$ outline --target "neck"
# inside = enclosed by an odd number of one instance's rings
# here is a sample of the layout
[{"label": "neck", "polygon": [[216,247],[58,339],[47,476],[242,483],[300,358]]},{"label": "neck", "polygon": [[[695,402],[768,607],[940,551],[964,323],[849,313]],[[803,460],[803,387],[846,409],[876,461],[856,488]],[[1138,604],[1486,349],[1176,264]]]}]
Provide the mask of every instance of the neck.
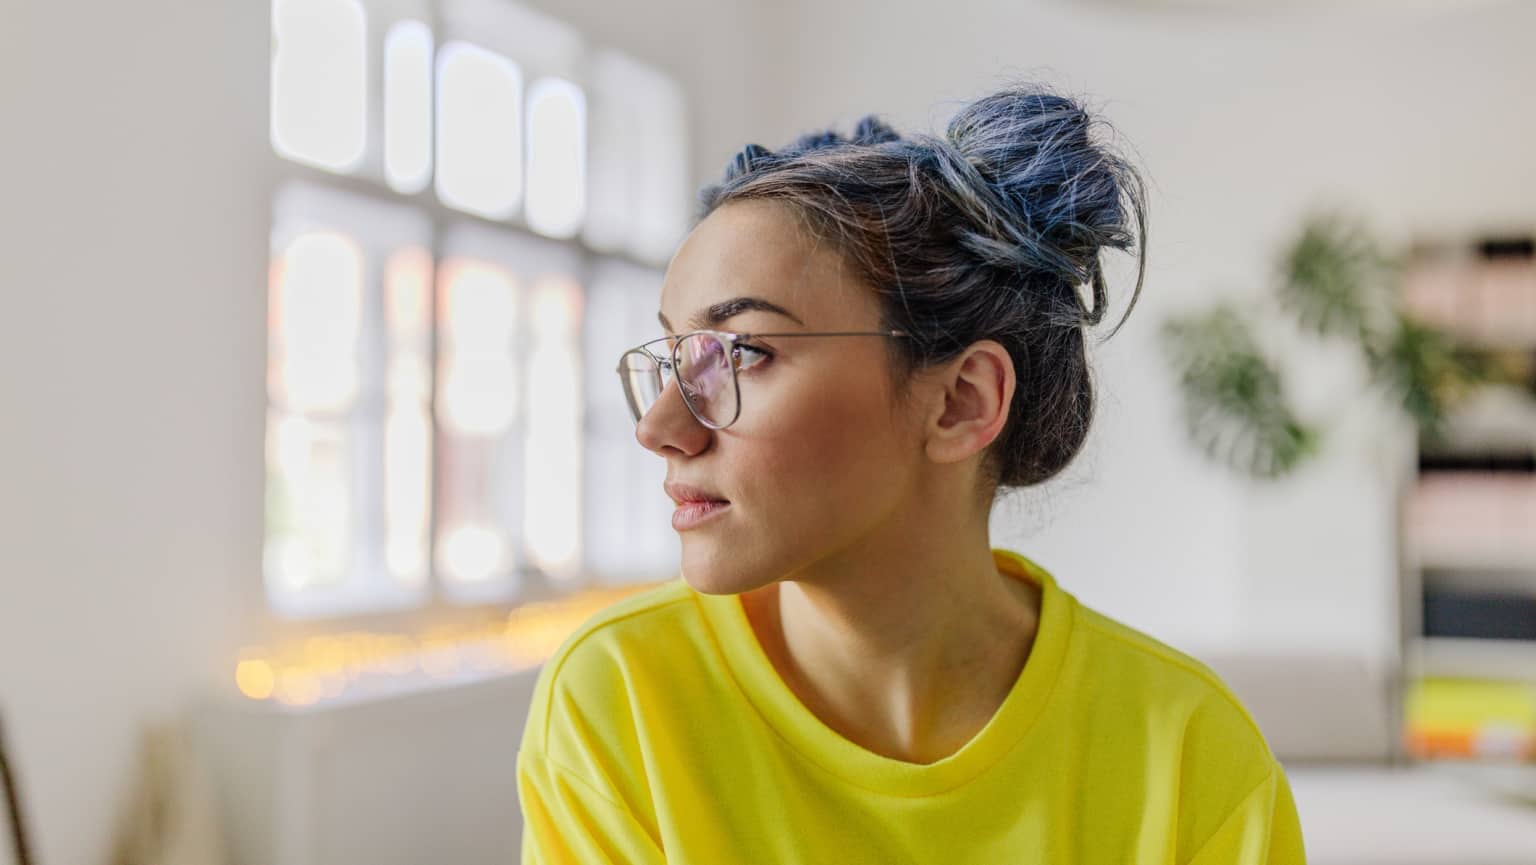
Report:
[{"label": "neck", "polygon": [[853,549],[742,597],[743,604],[765,650],[787,684],[814,714],[847,738],[877,753],[914,763],[930,763],[956,751],[987,723],[1010,691],[1033,644],[1040,607],[1040,588],[997,571],[984,519],[936,530],[931,523],[921,532],[898,520]]}]

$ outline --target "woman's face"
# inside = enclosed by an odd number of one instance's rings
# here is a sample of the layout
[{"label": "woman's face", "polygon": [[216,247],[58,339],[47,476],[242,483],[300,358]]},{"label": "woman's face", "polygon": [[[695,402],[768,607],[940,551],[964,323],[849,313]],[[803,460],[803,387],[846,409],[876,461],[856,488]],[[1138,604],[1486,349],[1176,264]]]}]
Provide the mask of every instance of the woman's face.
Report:
[{"label": "woman's face", "polygon": [[[885,336],[758,338],[747,343],[767,354],[746,353],[740,383],[740,415],[723,431],[705,427],[689,412],[673,380],[636,427],[640,443],[667,461],[667,482],[695,487],[729,503],[702,521],[680,527],[683,578],[695,589],[708,594],[733,594],[755,589],[878,541],[881,532],[909,504],[923,455],[916,414],[896,403]],[[669,335],[704,327],[739,332],[880,331],[875,291],[852,276],[835,250],[807,241],[784,204],[753,199],[724,205],[701,222],[680,246],[665,275],[659,314]]]}]

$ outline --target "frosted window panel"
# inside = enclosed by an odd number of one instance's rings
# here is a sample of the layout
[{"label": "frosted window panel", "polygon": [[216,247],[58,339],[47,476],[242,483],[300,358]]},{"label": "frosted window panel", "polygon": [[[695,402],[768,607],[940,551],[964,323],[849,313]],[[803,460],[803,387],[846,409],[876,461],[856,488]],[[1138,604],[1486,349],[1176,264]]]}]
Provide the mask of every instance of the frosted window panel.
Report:
[{"label": "frosted window panel", "polygon": [[279,615],[301,617],[336,615],[406,606],[419,602],[428,585],[433,432],[430,417],[433,271],[431,221],[414,209],[310,183],[286,183],[274,198],[269,298],[268,545],[266,555],[268,602]]},{"label": "frosted window panel", "polygon": [[531,562],[558,581],[569,581],[579,576],[581,563],[581,480],[583,399],[580,333],[581,289],[570,277],[553,275],[544,277],[535,285],[530,301],[527,365],[528,407],[527,411],[525,537]]},{"label": "frosted window panel", "polygon": [[351,441],[344,423],[272,410],[268,416],[266,436],[267,485],[266,490],[267,529],[263,555],[264,576],[269,595],[298,593],[343,583],[349,574],[354,505],[350,492]]},{"label": "frosted window panel", "polygon": [[522,199],[522,146],[521,105],[522,75],[518,66],[506,58],[467,42],[451,42],[443,46],[438,56],[436,149],[437,155],[436,194],[449,207],[493,219],[503,219],[512,216]]},{"label": "frosted window panel", "polygon": [[295,237],[273,262],[269,297],[269,394],[272,400],[293,411],[345,412],[357,398],[359,383],[358,348],[363,280],[363,254],[355,240],[334,232],[312,232]]},{"label": "frosted window panel", "polygon": [[445,281],[440,309],[443,341],[440,350],[440,419],[446,431],[459,435],[488,437],[504,434],[512,427],[517,408],[516,367],[513,351],[517,300],[513,277],[507,271],[491,264],[459,260],[444,263]]},{"label": "frosted window panel", "polygon": [[526,218],[530,228],[546,236],[564,238],[575,236],[585,212],[586,186],[586,107],[582,91],[570,81],[546,77],[534,83],[528,97],[529,147],[528,153]]},{"label": "frosted window panel", "polygon": [[420,21],[404,20],[392,25],[385,42],[384,59],[384,152],[387,183],[396,191],[408,194],[423,190],[430,180],[432,168],[432,107],[433,39],[431,30]]},{"label": "frosted window panel", "polygon": [[274,0],[272,7],[272,36],[270,136],[275,152],[286,158],[337,172],[351,171],[361,163],[366,149],[367,109],[367,57],[365,15],[359,0]]},{"label": "frosted window panel", "polygon": [[614,584],[662,579],[676,575],[679,562],[679,541],[669,522],[673,506],[662,489],[667,469],[664,460],[637,443],[634,424],[622,394],[616,367],[622,351],[663,334],[655,316],[663,274],[659,271],[611,260],[598,263],[589,282],[584,319],[583,350],[588,374],[583,382],[586,400],[586,470],[582,480],[585,500],[583,548],[588,570],[599,582]]},{"label": "frosted window panel", "polygon": [[431,383],[431,284],[433,268],[432,256],[424,247],[409,247],[395,252],[385,264],[384,307],[388,347],[385,377],[386,401],[384,435],[384,558],[390,579],[405,588],[423,588],[429,575],[428,549],[430,537],[432,435],[430,405]]},{"label": "frosted window panel", "polygon": [[659,70],[612,51],[598,55],[592,63],[588,93],[589,107],[588,209],[583,230],[584,240],[598,250],[627,253],[645,261],[664,265],[685,233],[692,214],[693,193],[689,179],[689,154],[685,102],[681,88]]},{"label": "frosted window panel", "polygon": [[523,453],[516,337],[520,312],[517,279],[509,269],[488,261],[450,257],[441,262],[437,314],[438,348],[436,420],[439,433],[438,515],[435,568],[450,596],[460,600],[477,600],[503,596],[516,584],[518,532],[522,525]]}]

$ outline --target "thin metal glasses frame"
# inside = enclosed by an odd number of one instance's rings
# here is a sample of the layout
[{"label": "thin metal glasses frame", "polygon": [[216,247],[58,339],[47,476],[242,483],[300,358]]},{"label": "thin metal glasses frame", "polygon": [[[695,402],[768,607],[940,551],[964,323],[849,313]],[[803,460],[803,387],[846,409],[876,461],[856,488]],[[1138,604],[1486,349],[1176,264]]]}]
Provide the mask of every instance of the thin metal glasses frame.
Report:
[{"label": "thin metal glasses frame", "polygon": [[[723,423],[715,423],[706,418],[694,405],[688,394],[688,390],[679,384],[679,390],[690,413],[703,425],[711,429],[726,429],[740,417],[741,403],[738,373],[741,361],[737,343],[762,337],[781,338],[829,336],[879,336],[891,338],[908,337],[908,333],[898,330],[875,331],[765,332],[746,333],[706,329],[700,329],[680,334],[650,340],[626,351],[621,355],[616,371],[620,377],[626,400],[637,424],[645,413],[637,403],[629,385],[628,376],[632,371],[626,369],[625,362],[630,355],[640,353],[654,364],[658,380],[658,394],[665,390],[664,371],[670,370],[672,379],[677,379],[677,370],[681,368],[677,352],[685,339],[700,334],[707,334],[720,340],[724,345],[729,363],[734,410],[731,418]],[[671,342],[671,350],[663,356],[651,350],[650,346],[661,342]]]}]

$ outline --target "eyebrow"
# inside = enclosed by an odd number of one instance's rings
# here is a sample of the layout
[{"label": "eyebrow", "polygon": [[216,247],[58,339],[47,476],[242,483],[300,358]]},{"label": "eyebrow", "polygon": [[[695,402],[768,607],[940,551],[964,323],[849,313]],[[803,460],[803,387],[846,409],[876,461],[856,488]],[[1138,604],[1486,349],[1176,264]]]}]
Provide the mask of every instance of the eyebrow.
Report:
[{"label": "eyebrow", "polygon": [[[749,311],[759,311],[771,313],[786,317],[803,326],[804,322],[792,313],[780,306],[764,299],[750,296],[741,296],[728,299],[708,306],[693,317],[688,323],[691,328],[713,327],[741,313]],[[674,330],[663,313],[658,312],[658,320],[669,331]]]}]

